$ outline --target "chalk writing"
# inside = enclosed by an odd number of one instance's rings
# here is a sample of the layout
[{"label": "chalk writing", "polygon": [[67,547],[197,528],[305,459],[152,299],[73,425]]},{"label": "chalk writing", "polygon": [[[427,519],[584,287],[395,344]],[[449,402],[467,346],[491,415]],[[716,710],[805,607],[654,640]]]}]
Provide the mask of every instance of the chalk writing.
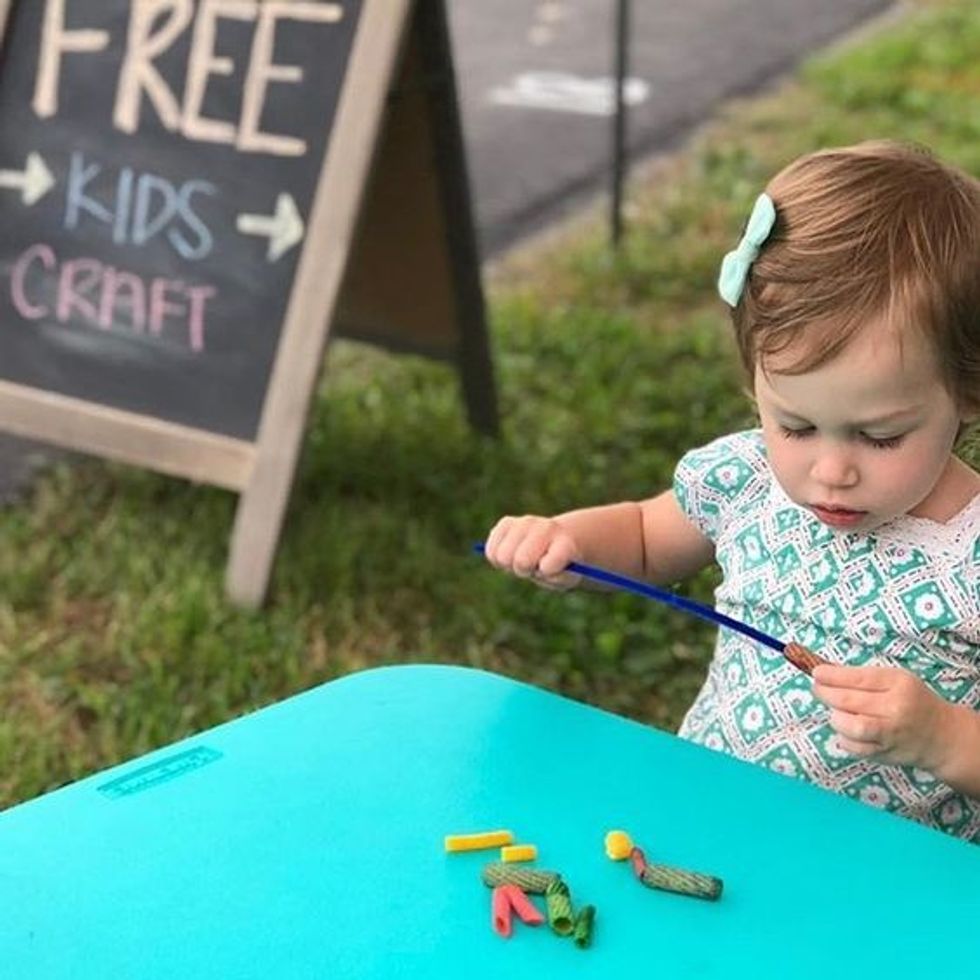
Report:
[{"label": "chalk writing", "polygon": [[[341,4],[310,0],[141,0],[131,3],[124,56],[119,70],[112,119],[115,128],[129,134],[138,132],[144,95],[164,127],[192,140],[233,145],[238,151],[283,156],[303,156],[307,151],[307,140],[294,135],[268,132],[260,128],[268,87],[274,83],[298,86],[304,78],[302,66],[273,62],[277,26],[284,19],[310,23],[336,23],[344,16]],[[64,56],[96,55],[110,47],[110,30],[66,26],[65,0],[46,0],[32,103],[35,114],[45,119],[58,114],[60,75]],[[237,65],[231,57],[218,55],[215,50],[219,24],[223,19],[255,23],[242,89],[241,111],[237,120],[206,118],[201,114],[210,77],[235,75]],[[194,23],[183,93],[175,93],[155,64]],[[97,10],[96,4],[85,4],[85,11]]]},{"label": "chalk writing", "polygon": [[[216,296],[216,289],[209,285],[190,285],[182,281],[159,276],[146,279],[137,273],[117,268],[94,258],[80,257],[60,261],[52,247],[38,242],[26,249],[13,264],[10,280],[10,295],[15,309],[24,320],[34,321],[51,318],[62,324],[74,322],[104,330],[127,328],[133,332],[181,343],[197,353],[205,349],[206,316],[207,304]],[[52,276],[57,284],[53,297],[49,285]]]},{"label": "chalk writing", "polygon": [[4,24],[0,114],[0,396],[4,381],[214,433],[255,440],[276,358],[331,133],[346,90],[347,69],[366,0],[10,0]]},{"label": "chalk writing", "polygon": [[78,228],[83,213],[112,228],[112,240],[117,244],[143,245],[165,229],[168,241],[184,259],[201,260],[212,251],[213,237],[207,225],[192,207],[194,194],[216,195],[217,189],[210,182],[196,179],[182,182],[179,187],[157,174],[144,172],[137,175],[132,167],[125,167],[120,170],[112,192],[113,201],[100,200],[88,186],[102,174],[103,168],[100,164],[87,162],[82,153],[76,151],[71,154],[65,198],[64,227],[74,230]]}]

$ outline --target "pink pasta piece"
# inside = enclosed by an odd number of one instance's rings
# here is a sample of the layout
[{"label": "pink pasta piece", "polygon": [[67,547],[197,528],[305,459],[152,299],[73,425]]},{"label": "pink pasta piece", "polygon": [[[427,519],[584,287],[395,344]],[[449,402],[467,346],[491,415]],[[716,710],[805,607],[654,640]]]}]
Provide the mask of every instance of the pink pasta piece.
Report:
[{"label": "pink pasta piece", "polygon": [[500,935],[505,938],[510,938],[512,931],[512,908],[507,889],[512,886],[499,886],[493,889],[491,905],[492,913],[492,927]]},{"label": "pink pasta piece", "polygon": [[498,890],[505,892],[511,907],[525,924],[532,925],[539,925],[545,922],[545,917],[518,886],[512,884],[501,886]]}]

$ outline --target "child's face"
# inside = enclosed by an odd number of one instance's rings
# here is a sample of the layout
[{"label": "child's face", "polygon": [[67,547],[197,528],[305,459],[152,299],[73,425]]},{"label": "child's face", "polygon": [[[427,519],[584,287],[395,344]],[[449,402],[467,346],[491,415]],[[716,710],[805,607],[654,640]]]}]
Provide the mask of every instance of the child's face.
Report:
[{"label": "child's face", "polygon": [[843,530],[868,530],[904,513],[930,517],[941,510],[942,497],[952,477],[952,449],[961,417],[949,393],[941,383],[934,356],[923,338],[908,335],[901,339],[884,322],[876,321],[860,331],[838,356],[810,372],[797,375],[779,373],[779,365],[792,363],[782,354],[766,360],[766,372],[756,365],[755,394],[771,467],[782,488],[794,502],[809,509],[828,526]]}]

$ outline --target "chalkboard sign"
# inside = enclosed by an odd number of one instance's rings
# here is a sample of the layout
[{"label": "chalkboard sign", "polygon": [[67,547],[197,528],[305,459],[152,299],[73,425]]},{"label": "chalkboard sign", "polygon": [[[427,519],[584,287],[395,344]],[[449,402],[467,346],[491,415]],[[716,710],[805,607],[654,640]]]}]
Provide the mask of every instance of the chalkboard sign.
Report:
[{"label": "chalkboard sign", "polygon": [[258,604],[265,591],[328,330],[458,361],[472,422],[490,432],[497,423],[444,10],[440,0],[87,0],[0,0],[0,426],[14,432],[242,491],[228,570],[228,590],[239,603]]}]

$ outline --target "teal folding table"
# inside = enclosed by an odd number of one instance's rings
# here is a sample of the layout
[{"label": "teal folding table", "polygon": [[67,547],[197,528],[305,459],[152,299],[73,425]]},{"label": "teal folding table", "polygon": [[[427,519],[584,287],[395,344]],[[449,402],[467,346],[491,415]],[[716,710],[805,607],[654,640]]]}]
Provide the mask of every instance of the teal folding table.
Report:
[{"label": "teal folding table", "polygon": [[[544,977],[775,978],[974,976],[980,911],[980,848],[847,799],[684,742],[675,737],[500,676],[452,666],[398,666],[355,673],[0,813],[0,975],[6,980],[245,980],[249,978],[456,978]],[[503,940],[490,929],[490,893],[479,871],[497,852],[444,853],[444,835],[505,828],[539,848],[538,866],[563,873],[575,903],[598,906],[593,946],[586,951],[540,927],[515,926],[513,938]],[[724,895],[715,903],[643,888],[627,865],[606,858],[602,840],[609,829],[626,829],[651,859],[722,877]]]}]

